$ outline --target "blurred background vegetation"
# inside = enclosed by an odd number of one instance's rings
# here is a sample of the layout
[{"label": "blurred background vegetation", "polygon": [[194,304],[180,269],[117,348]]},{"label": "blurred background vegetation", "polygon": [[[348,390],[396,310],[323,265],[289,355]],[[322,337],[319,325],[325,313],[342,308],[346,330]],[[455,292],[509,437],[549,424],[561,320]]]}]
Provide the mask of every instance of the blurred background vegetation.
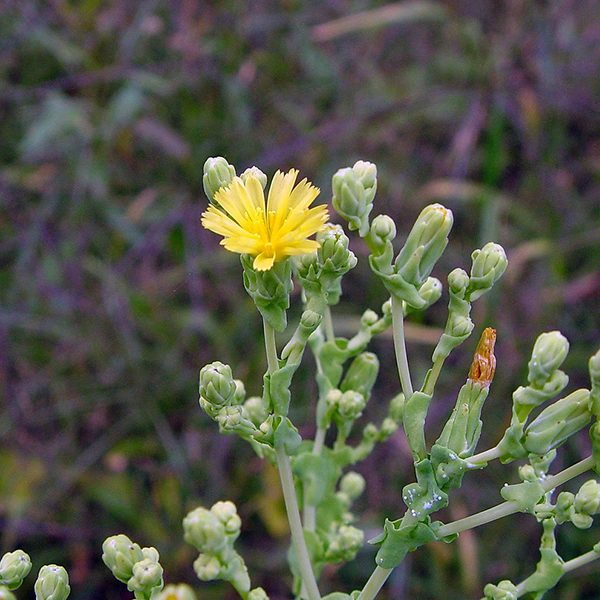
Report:
[{"label": "blurred background vegetation", "polygon": [[[32,555],[35,568],[52,561],[69,567],[74,599],[129,597],[100,562],[102,539],[119,531],[160,550],[168,581],[196,582],[190,565],[195,555],[181,540],[181,519],[193,506],[234,499],[245,523],[240,545],[257,585],[263,585],[275,600],[286,598],[286,537],[278,485],[271,468],[255,458],[247,445],[219,434],[197,405],[197,371],[216,358],[231,364],[251,393],[259,393],[264,363],[260,321],[243,289],[238,258],[219,249],[217,236],[201,229],[198,218],[207,204],[200,183],[206,157],[222,154],[240,170],[255,164],[268,173],[294,167],[321,188],[328,202],[332,173],[362,158],[378,164],[380,185],[375,213],[385,212],[397,219],[400,241],[423,205],[440,200],[455,212],[455,229],[436,274],[443,278],[454,266],[468,268],[470,251],[493,239],[506,247],[511,266],[496,290],[475,307],[477,331],[488,325],[498,329],[498,371],[486,409],[482,449],[496,442],[509,417],[511,391],[524,380],[527,355],[539,332],[560,328],[573,345],[566,367],[573,387],[587,384],[586,363],[600,341],[600,13],[596,0],[448,0],[390,3],[374,0],[220,0],[4,0],[0,17],[0,551],[22,547]],[[536,563],[539,528],[532,518],[515,517],[463,535],[457,544],[423,547],[394,576],[384,598],[479,598],[484,582],[527,577]],[[358,468],[369,482],[362,502],[368,535],[377,533],[384,516],[401,516],[400,489],[413,477],[409,455],[400,432]],[[500,485],[516,478],[514,466],[493,466],[466,479],[444,521],[496,504]],[[386,295],[363,261],[348,277],[335,323],[339,333],[350,333],[357,315],[369,307],[378,310]],[[476,335],[452,357],[430,420],[433,435],[438,432],[465,377]],[[415,323],[409,346],[416,372],[422,374],[445,314],[444,301]],[[365,550],[354,566],[325,571],[323,590],[361,587],[373,566],[373,553]],[[371,345],[383,359],[378,396],[366,417],[377,420],[382,401],[397,390],[390,338],[382,336]],[[598,598],[598,564],[565,579],[552,598]],[[309,361],[299,378],[294,415],[306,436],[312,433],[309,411],[313,398]],[[564,525],[558,545],[566,559],[588,550],[598,540],[597,526],[583,533]],[[590,447],[585,434],[567,443],[555,468],[582,458]],[[202,584],[200,598],[235,598],[228,586]],[[364,260],[367,250],[354,238],[354,251]]]}]

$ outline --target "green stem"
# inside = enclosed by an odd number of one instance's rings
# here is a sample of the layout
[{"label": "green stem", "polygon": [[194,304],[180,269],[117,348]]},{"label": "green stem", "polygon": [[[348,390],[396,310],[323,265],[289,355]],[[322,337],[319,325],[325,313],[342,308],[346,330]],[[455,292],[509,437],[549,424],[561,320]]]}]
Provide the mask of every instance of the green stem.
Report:
[{"label": "green stem", "polygon": [[335,341],[335,336],[332,317],[330,307],[329,305],[326,305],[323,314],[323,323],[325,331],[326,339],[328,341]]},{"label": "green stem", "polygon": [[377,566],[360,593],[357,600],[373,600],[391,573],[393,569],[385,569]]},{"label": "green stem", "polygon": [[429,373],[425,384],[422,390],[425,394],[432,396],[433,394],[435,386],[445,360],[445,357],[439,356],[433,364],[430,373]]},{"label": "green stem", "polygon": [[563,564],[563,569],[565,573],[574,570],[591,562],[600,558],[600,554],[592,550],[580,556],[568,561]]},{"label": "green stem", "polygon": [[[470,516],[442,526],[437,530],[437,534],[440,538],[458,533],[493,521],[519,511],[519,506],[517,502],[513,501],[509,502],[507,501],[499,505]],[[549,477],[541,483],[545,493],[548,492],[594,467],[595,462],[592,456],[586,458],[557,474]]]},{"label": "green stem", "polygon": [[265,343],[268,371],[270,375],[279,368],[279,364],[277,354],[275,336],[275,331],[271,325],[263,318],[263,324]]},{"label": "green stem", "polygon": [[304,536],[294,485],[290,461],[283,448],[275,448],[275,453],[282,486],[283,494],[292,538],[302,579],[303,586],[306,590],[309,600],[320,600],[321,596],[316,582]]},{"label": "green stem", "polygon": [[501,456],[501,452],[498,446],[497,446],[480,453],[479,453],[468,458],[467,460],[469,464],[475,466],[479,465],[484,466],[489,462]]},{"label": "green stem", "polygon": [[[275,452],[290,529],[292,540],[296,553],[299,567],[302,578],[302,585],[305,590],[309,600],[320,600],[321,596],[318,588],[305,541],[298,503],[295,490],[291,465],[289,457],[281,447],[276,447]],[[269,374],[273,374],[278,368],[278,362],[275,338],[275,332],[272,326],[263,319],[265,342],[268,370]]]},{"label": "green stem", "polygon": [[408,363],[404,330],[404,302],[392,295],[391,299],[392,309],[392,319],[394,346],[395,350],[397,365],[403,393],[406,399],[410,398],[413,394],[413,390]]},{"label": "green stem", "polygon": [[[309,531],[315,531],[316,527],[316,506],[304,502],[304,528]],[[321,454],[325,439],[326,430],[322,428],[317,428],[314,442],[312,450],[312,454],[318,456]]]}]

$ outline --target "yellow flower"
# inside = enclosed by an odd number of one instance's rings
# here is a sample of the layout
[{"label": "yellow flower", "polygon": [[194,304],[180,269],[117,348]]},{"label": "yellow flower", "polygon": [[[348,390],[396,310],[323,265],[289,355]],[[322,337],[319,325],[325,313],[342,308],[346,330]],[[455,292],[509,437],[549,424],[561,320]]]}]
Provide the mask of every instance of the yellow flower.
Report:
[{"label": "yellow flower", "polygon": [[228,186],[220,189],[214,196],[214,201],[202,215],[202,226],[224,237],[220,243],[229,251],[256,256],[253,265],[256,270],[263,271],[271,269],[276,262],[289,256],[307,254],[316,251],[320,245],[317,241],[306,239],[323,229],[328,219],[327,206],[321,205],[309,208],[320,191],[305,179],[294,186],[299,171],[293,169],[286,174],[278,171],[272,180],[266,204],[263,189],[258,179],[252,175],[247,175],[244,180],[236,176]]}]

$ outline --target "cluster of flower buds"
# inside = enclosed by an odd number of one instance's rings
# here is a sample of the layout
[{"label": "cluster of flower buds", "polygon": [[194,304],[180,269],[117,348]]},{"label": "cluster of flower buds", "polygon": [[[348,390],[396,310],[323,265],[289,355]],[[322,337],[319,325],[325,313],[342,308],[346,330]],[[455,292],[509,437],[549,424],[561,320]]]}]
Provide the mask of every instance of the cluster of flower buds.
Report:
[{"label": "cluster of flower buds", "polygon": [[358,230],[360,237],[365,237],[369,229],[369,223],[368,218],[373,206],[373,202],[377,187],[377,169],[373,163],[362,161],[357,161],[352,168],[344,168],[337,171],[332,180],[332,189],[333,193],[332,204],[337,213],[349,222],[350,230]]},{"label": "cluster of flower buds", "polygon": [[162,590],[164,585],[163,578],[163,569],[159,562],[159,553],[154,547],[142,548],[127,537],[121,534],[107,538],[103,544],[103,561],[117,579],[127,584],[128,590],[134,592],[136,600],[149,600]]},{"label": "cluster of flower buds", "polygon": [[307,307],[320,300],[331,306],[338,303],[341,293],[341,277],[357,265],[357,258],[349,248],[349,239],[341,226],[329,222],[317,235],[317,240],[321,245],[316,252],[299,256],[296,260],[296,273],[307,298]]},{"label": "cluster of flower buds", "polygon": [[[569,348],[568,340],[558,331],[552,331],[540,335],[535,342],[530,360],[528,364],[528,385],[519,387],[513,394],[512,398],[513,402],[511,423],[498,445],[498,449],[503,462],[526,457],[528,452],[522,442],[528,417],[533,409],[560,393],[568,383],[568,376],[559,368],[562,364],[567,355]],[[576,403],[581,399],[579,393],[561,407],[563,413],[570,408],[569,403],[574,399]],[[541,420],[529,433],[533,435],[532,440],[536,439]],[[553,416],[547,413],[543,419],[547,425],[553,420]],[[577,416],[578,409],[572,416]]]},{"label": "cluster of flower buds", "polygon": [[590,479],[584,483],[576,494],[565,491],[561,492],[557,497],[556,504],[546,503],[542,503],[535,507],[535,514],[538,519],[554,518],[557,524],[560,524],[567,521],[573,523],[578,529],[587,529],[593,524],[593,515],[600,513],[600,483],[594,479]]},{"label": "cluster of flower buds", "polygon": [[240,533],[241,522],[234,504],[229,501],[216,503],[209,509],[199,507],[189,513],[183,521],[184,537],[185,541],[195,547],[201,553],[194,563],[194,569],[201,580],[208,581],[218,579],[229,581],[243,598],[250,597],[259,599],[266,597],[262,588],[250,589],[251,585],[246,566],[242,558],[235,550],[233,546]]}]

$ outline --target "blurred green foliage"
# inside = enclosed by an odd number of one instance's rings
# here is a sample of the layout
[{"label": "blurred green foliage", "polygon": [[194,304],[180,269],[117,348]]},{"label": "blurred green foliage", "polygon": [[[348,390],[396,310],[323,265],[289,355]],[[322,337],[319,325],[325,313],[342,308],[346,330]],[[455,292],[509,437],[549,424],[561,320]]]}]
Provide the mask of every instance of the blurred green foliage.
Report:
[{"label": "blurred green foliage", "polygon": [[[426,0],[387,4],[373,0],[270,1],[134,0],[7,0],[0,16],[0,535],[2,551],[25,547],[38,565],[52,560],[70,567],[74,598],[121,597],[99,562],[101,540],[122,531],[140,543],[158,546],[171,580],[191,581],[191,553],[181,542],[181,518],[189,508],[227,498],[238,502],[246,527],[241,542],[254,550],[245,556],[252,571],[265,570],[263,585],[275,599],[282,593],[276,581],[284,567],[285,538],[270,542],[265,533],[281,533],[281,503],[267,466],[247,457],[250,449],[218,434],[197,407],[197,371],[215,358],[234,365],[236,374],[259,389],[263,366],[260,323],[244,293],[237,257],[219,250],[216,237],[200,229],[199,217],[206,203],[200,184],[205,157],[222,154],[240,169],[255,164],[267,172],[295,167],[329,195],[331,174],[358,159],[374,161],[379,169],[378,205],[407,233],[414,217],[428,201],[441,201],[455,212],[456,224],[442,268],[467,265],[471,249],[493,239],[508,250],[510,266],[500,290],[474,314],[478,326],[493,325],[498,331],[498,371],[486,410],[483,444],[496,442],[500,424],[509,418],[508,393],[521,383],[526,356],[540,331],[560,328],[572,343],[567,371],[585,386],[586,362],[600,340],[600,14],[595,0]],[[412,558],[412,575],[393,579],[389,596],[476,598],[486,581],[530,572],[537,555],[522,539],[535,524],[520,523],[490,525],[449,548],[434,545]],[[367,518],[375,533],[387,508],[396,506],[410,459],[400,436],[365,464]],[[372,286],[365,262],[349,277],[338,328],[369,305],[378,309],[385,292]],[[495,502],[507,471],[490,469],[487,476],[471,478],[456,505],[470,512]],[[432,415],[432,429],[441,424],[470,360],[466,350],[454,360],[444,397]],[[592,578],[578,575],[560,584],[556,598],[585,598],[600,593]],[[349,589],[369,573],[373,557],[367,551],[354,568],[324,574]],[[575,554],[586,549],[594,532],[570,533],[561,542]],[[313,389],[301,371],[297,411],[301,419]],[[567,446],[565,463],[583,456],[586,440]],[[416,368],[432,346],[411,343]],[[442,305],[420,326],[440,327]],[[388,373],[394,373],[390,339],[374,341],[389,353]],[[230,597],[217,586],[204,593],[206,597]],[[398,386],[392,377],[377,384],[382,390]],[[258,493],[262,481],[270,495],[265,499]]]}]

